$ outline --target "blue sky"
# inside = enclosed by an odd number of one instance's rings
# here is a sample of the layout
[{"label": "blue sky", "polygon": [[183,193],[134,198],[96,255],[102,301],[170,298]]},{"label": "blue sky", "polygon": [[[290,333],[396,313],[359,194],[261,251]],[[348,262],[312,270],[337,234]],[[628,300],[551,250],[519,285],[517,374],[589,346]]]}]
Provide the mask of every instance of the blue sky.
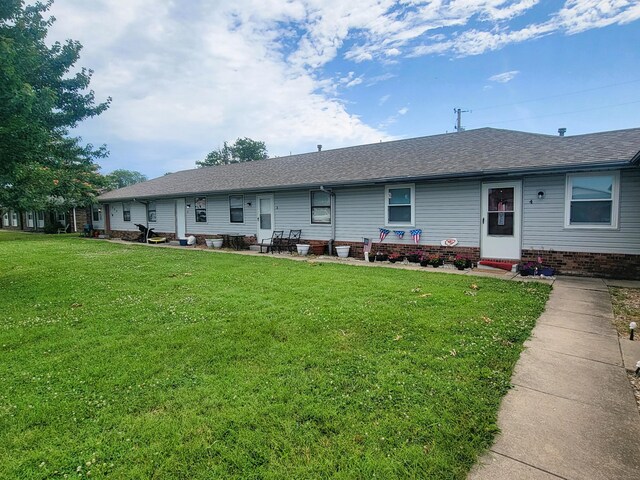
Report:
[{"label": "blue sky", "polygon": [[128,0],[124,3],[105,0],[56,0],[50,12],[58,19],[50,31],[50,40],[78,39],[84,46],[78,65],[95,70],[92,86],[98,98],[114,97],[110,110],[85,122],[74,132],[95,145],[106,143],[111,155],[100,162],[104,174],[120,167],[141,172],[152,178],[168,172],[191,168],[210,151],[241,136],[265,141],[271,156],[310,152],[320,143],[327,149],[394,139],[453,132],[455,106],[465,110],[462,124],[468,129],[488,126],[555,135],[560,126],[570,135],[640,126],[640,2],[628,0],[362,0],[346,2],[342,0],[260,0],[210,1]]}]

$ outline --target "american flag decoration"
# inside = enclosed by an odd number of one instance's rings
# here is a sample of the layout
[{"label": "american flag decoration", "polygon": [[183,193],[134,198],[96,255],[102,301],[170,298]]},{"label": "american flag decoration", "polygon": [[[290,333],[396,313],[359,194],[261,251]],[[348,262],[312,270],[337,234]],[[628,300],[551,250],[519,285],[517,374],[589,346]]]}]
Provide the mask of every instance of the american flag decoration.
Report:
[{"label": "american flag decoration", "polygon": [[369,238],[363,238],[363,252],[365,253],[369,253],[371,250],[371,242]]},{"label": "american flag decoration", "polygon": [[413,229],[415,230],[411,230],[410,233],[413,239],[415,244],[418,244],[420,240],[420,238],[422,231],[421,229]]},{"label": "american flag decoration", "polygon": [[380,236],[380,242],[382,242],[390,232],[390,230],[382,228],[379,228]]},{"label": "american flag decoration", "polygon": [[401,230],[394,230],[395,235],[400,239],[403,239],[404,235],[405,235],[405,231]]}]

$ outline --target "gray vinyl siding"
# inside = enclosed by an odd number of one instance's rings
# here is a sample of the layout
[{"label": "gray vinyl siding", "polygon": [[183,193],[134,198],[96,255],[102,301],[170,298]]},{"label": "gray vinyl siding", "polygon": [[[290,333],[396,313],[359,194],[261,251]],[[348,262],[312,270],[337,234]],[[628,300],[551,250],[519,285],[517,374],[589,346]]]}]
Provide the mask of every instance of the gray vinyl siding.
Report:
[{"label": "gray vinyl siding", "polygon": [[[244,223],[230,223],[229,194],[219,195],[207,196],[207,222],[195,222],[195,197],[187,197],[186,202],[192,206],[186,212],[187,222],[187,228],[186,230],[188,234],[212,235],[220,234],[235,233],[246,235],[256,235],[256,198],[255,194],[244,194]],[[237,195],[243,195],[240,191]],[[251,203],[250,207],[247,203]]]},{"label": "gray vinyl siding", "polygon": [[[422,230],[420,245],[437,245],[444,239],[453,237],[458,239],[460,246],[479,246],[480,198],[481,190],[479,181],[467,181],[463,182],[436,182],[415,184],[415,226],[385,227],[385,185],[368,187],[336,190],[336,240],[351,241],[361,241],[363,237],[370,237],[376,244],[379,237],[379,228],[383,227],[392,231],[383,243],[395,243],[414,244],[410,231],[415,228]],[[398,239],[393,230],[405,230],[404,240]]]},{"label": "gray vinyl siding", "polygon": [[290,229],[302,229],[301,238],[308,240],[323,240],[328,241],[331,237],[331,224],[311,224],[310,190],[297,190],[288,192],[277,192],[275,195],[275,230],[285,230],[286,235]]},{"label": "gray vinyl siding", "polygon": [[110,227],[112,230],[123,231],[136,231],[139,229],[135,225],[136,223],[146,225],[146,209],[144,204],[134,202],[130,202],[131,221],[123,221],[123,203],[116,203],[110,204]]},{"label": "gray vinyl siding", "polygon": [[[602,253],[617,253],[640,254],[640,170],[621,170],[620,189],[619,216],[618,229],[572,229],[564,227],[566,174],[529,177],[523,181],[523,249],[534,249]],[[544,199],[540,200],[536,197],[539,191],[545,191]]]}]

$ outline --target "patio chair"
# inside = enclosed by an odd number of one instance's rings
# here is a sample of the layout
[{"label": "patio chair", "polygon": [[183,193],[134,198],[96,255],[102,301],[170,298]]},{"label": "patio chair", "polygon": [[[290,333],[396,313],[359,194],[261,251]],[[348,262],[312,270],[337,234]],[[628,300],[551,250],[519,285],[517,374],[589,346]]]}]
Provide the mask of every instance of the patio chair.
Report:
[{"label": "patio chair", "polygon": [[290,230],[288,239],[282,243],[287,243],[282,247],[287,249],[290,253],[296,250],[296,244],[300,243],[301,234],[301,230],[299,229],[297,230]]},{"label": "patio chair", "polygon": [[61,222],[57,230],[57,234],[62,234],[66,233],[69,226],[69,224],[68,223],[63,225]]},{"label": "patio chair", "polygon": [[272,254],[276,250],[281,253],[283,247],[283,243],[284,231],[280,230],[281,231],[273,231],[272,236],[270,239],[259,244],[260,246],[260,252],[263,253],[263,247],[266,247],[266,254],[271,250]]}]

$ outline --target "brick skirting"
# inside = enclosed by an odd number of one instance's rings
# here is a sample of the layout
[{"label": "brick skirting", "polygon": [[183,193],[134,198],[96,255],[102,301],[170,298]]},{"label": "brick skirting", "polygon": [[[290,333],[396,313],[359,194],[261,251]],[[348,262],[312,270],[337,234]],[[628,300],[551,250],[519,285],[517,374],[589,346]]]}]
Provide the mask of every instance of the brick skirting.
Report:
[{"label": "brick skirting", "polygon": [[640,255],[607,253],[567,252],[540,250],[530,250],[526,249],[522,251],[523,261],[536,261],[539,256],[543,259],[543,264],[554,268],[560,273],[565,275],[588,276],[636,280],[640,279]]},{"label": "brick skirting", "polygon": [[[418,251],[428,255],[438,255],[451,263],[457,255],[468,257],[475,265],[480,258],[480,249],[477,247],[446,247],[438,245],[392,244],[394,243],[374,243],[371,250],[372,255],[378,252],[389,254],[392,253],[399,253],[404,255]],[[351,248],[348,256],[360,258],[364,258],[363,246],[363,242],[348,242],[336,241],[333,246],[344,246],[349,245]]]}]

